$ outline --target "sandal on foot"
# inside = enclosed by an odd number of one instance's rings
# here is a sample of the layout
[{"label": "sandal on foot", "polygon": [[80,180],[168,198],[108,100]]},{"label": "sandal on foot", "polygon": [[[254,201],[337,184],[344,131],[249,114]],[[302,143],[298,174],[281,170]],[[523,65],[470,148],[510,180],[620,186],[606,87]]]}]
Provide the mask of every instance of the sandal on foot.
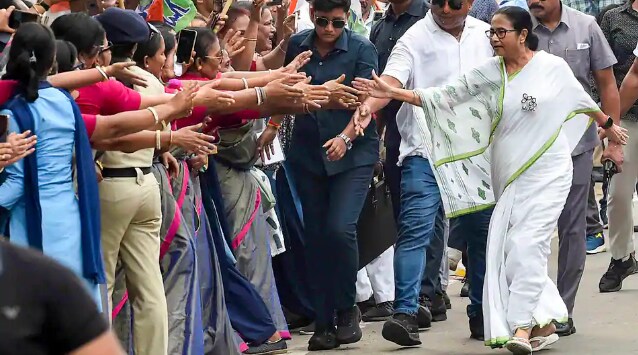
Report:
[{"label": "sandal on foot", "polygon": [[545,349],[559,340],[559,336],[555,333],[547,336],[540,336],[534,337],[530,339],[530,344],[534,342],[538,342],[538,345],[532,347],[532,350],[535,352]]},{"label": "sandal on foot", "polygon": [[527,355],[532,354],[532,347],[528,339],[517,337],[513,337],[506,343],[505,348],[515,355]]}]

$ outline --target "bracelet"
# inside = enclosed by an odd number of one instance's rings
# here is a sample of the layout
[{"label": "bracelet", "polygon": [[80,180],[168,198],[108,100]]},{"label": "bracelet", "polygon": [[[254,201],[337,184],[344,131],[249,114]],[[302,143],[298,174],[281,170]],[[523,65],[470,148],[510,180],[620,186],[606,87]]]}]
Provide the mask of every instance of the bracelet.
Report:
[{"label": "bracelet", "polygon": [[172,146],[173,136],[172,132],[173,134],[173,132],[171,129],[169,132],[169,147]]},{"label": "bracelet", "polygon": [[249,89],[249,85],[247,79],[245,78],[241,78],[241,81],[242,79],[244,85],[244,89]]},{"label": "bracelet", "polygon": [[267,96],[266,91],[264,87],[262,87],[260,88],[262,97],[262,103],[266,103],[267,99]]},{"label": "bracelet", "polygon": [[259,87],[255,87],[254,89],[256,93],[257,99],[257,105],[260,106],[263,104],[263,100],[261,96],[260,88]]},{"label": "bracelet", "polygon": [[156,126],[159,122],[159,117],[157,112],[154,107],[148,107],[147,110],[152,113],[154,120]]},{"label": "bracelet", "polygon": [[614,122],[610,115],[608,117],[607,122],[603,125],[601,127],[606,130],[607,129],[611,128],[614,124]]},{"label": "bracelet", "polygon": [[270,119],[267,124],[267,126],[270,126],[275,128],[278,129],[281,127],[281,124],[279,124],[275,122],[271,119]]},{"label": "bracelet", "polygon": [[164,131],[166,129],[167,125],[168,124],[164,121],[160,121],[162,126],[162,131]]},{"label": "bracelet", "polygon": [[252,41],[256,42],[257,40],[257,38],[246,38],[246,41]]},{"label": "bracelet", "polygon": [[161,150],[161,132],[160,130],[156,130],[156,150]]},{"label": "bracelet", "polygon": [[109,80],[109,76],[106,73],[104,69],[100,66],[97,66],[95,67],[102,76],[104,80],[102,81],[106,81]]}]

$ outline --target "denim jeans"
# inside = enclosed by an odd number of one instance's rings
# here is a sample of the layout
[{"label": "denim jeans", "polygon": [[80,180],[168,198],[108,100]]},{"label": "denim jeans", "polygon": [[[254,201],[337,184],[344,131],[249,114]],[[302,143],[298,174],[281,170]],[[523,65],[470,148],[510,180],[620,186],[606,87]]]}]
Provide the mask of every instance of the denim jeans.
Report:
[{"label": "denim jeans", "polygon": [[[446,238],[445,214],[442,204],[435,218],[434,232],[426,251],[426,262],[421,284],[420,295],[433,300],[436,295],[442,295],[444,290],[442,283],[441,272],[442,259],[444,257],[446,245]],[[444,271],[450,273],[447,269]]]},{"label": "denim jeans", "polygon": [[493,208],[461,216],[450,220],[450,238],[457,240],[462,239],[467,247],[467,257],[466,274],[470,287],[470,291],[469,295],[470,303],[467,307],[467,315],[471,318],[476,316],[482,313],[482,302],[484,278],[486,269],[486,247],[490,222],[493,210]]},{"label": "denim jeans", "polygon": [[401,185],[401,206],[399,220],[399,232],[394,261],[395,271],[395,313],[417,314],[418,306],[418,298],[426,260],[426,250],[434,233],[434,224],[441,202],[439,189],[428,160],[422,157],[412,156],[404,159],[402,168]]}]

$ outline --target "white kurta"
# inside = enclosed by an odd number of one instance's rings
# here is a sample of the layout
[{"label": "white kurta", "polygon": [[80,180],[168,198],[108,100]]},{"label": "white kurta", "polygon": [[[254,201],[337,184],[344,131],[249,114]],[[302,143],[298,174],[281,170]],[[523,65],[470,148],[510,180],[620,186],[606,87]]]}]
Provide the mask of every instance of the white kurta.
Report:
[{"label": "white kurta", "polygon": [[486,258],[487,262],[483,303],[486,345],[496,347],[504,345],[516,329],[546,324],[552,320],[564,320],[567,316],[567,310],[555,286],[547,275],[547,263],[550,252],[550,241],[571,186],[572,166],[570,154],[592,120],[582,113],[598,110],[597,106],[584,90],[562,59],[541,51],[515,76],[508,79],[501,58],[496,58],[460,78],[458,82],[444,87],[417,91],[424,105],[417,118],[421,125],[427,124],[430,133],[428,138],[436,172],[445,185],[441,190],[447,215],[458,215],[487,204],[492,194],[497,202],[490,225]]}]

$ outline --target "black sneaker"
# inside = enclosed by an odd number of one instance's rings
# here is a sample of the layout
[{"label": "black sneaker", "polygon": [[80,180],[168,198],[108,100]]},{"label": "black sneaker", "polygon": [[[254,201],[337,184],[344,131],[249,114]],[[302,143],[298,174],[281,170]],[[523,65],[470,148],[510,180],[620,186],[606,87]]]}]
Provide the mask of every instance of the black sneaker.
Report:
[{"label": "black sneaker", "polygon": [[376,306],[376,303],[374,299],[374,296],[371,296],[370,299],[367,300],[362,302],[358,302],[357,305],[362,314],[364,314],[370,309]]},{"label": "black sneaker", "polygon": [[287,345],[285,339],[280,339],[279,341],[273,342],[268,341],[260,345],[256,346],[250,346],[247,350],[242,353],[244,354],[260,355],[273,354],[282,354],[287,352]]},{"label": "black sneaker", "polygon": [[362,337],[362,332],[359,324],[361,320],[361,314],[359,309],[356,305],[347,310],[337,312],[337,332],[336,336],[337,340],[340,344],[350,344],[358,342]]},{"label": "black sneaker", "polygon": [[633,255],[631,255],[627,261],[616,260],[612,258],[608,270],[602,277],[599,283],[599,289],[601,293],[612,292],[618,292],[622,287],[622,281],[627,277],[635,272],[636,266],[636,261]]},{"label": "black sneaker", "polygon": [[401,346],[416,346],[421,344],[419,337],[416,316],[402,313],[395,313],[392,318],[385,322],[382,332],[383,338]]},{"label": "black sneaker", "polygon": [[383,302],[369,309],[363,314],[362,319],[365,322],[373,322],[384,321],[391,317],[394,313],[393,302]]},{"label": "black sneaker", "polygon": [[561,337],[563,337],[571,335],[576,333],[576,329],[573,323],[573,319],[571,318],[570,317],[566,323],[560,323],[555,321],[553,322],[556,327],[556,331],[555,333]]},{"label": "black sneaker", "polygon": [[446,309],[448,310],[452,309],[451,301],[446,291],[443,291],[443,298],[445,305]]},{"label": "black sneaker", "polygon": [[316,351],[329,350],[337,348],[340,346],[336,336],[336,329],[333,327],[314,332],[313,336],[309,339],[308,346],[308,351]]},{"label": "black sneaker", "polygon": [[443,321],[447,320],[447,308],[444,300],[442,295],[437,294],[434,300],[430,300],[427,296],[420,296],[419,304],[426,306],[430,311],[432,315],[432,322],[436,322]]},{"label": "black sneaker", "polygon": [[470,338],[482,341],[484,341],[484,321],[482,313],[478,314],[473,317],[469,318],[469,320]]},{"label": "black sneaker", "polygon": [[417,313],[417,319],[418,329],[421,330],[425,330],[431,328],[432,316],[431,312],[430,311],[426,306],[420,305],[419,306]]},{"label": "black sneaker", "polygon": [[463,285],[460,292],[460,297],[469,297],[469,283],[467,279],[463,279]]}]

